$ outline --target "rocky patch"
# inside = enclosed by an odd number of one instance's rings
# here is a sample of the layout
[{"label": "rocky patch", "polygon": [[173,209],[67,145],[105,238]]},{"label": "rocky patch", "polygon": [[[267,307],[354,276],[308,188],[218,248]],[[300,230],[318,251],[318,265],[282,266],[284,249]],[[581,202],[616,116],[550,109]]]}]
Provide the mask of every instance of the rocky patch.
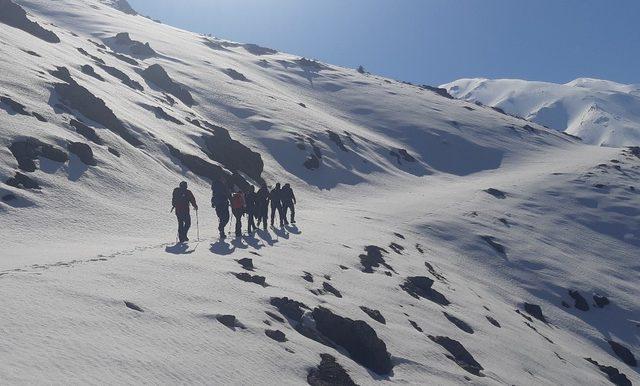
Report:
[{"label": "rocky patch", "polygon": [[81,71],[85,74],[91,76],[96,79],[104,82],[104,78],[95,72],[94,68],[92,66],[88,65],[82,65],[81,67]]},{"label": "rocky patch", "polygon": [[282,343],[287,341],[286,334],[279,330],[265,330],[265,335],[270,338],[278,342]]},{"label": "rocky patch", "polygon": [[596,307],[600,308],[604,308],[605,306],[610,304],[610,303],[609,299],[605,296],[602,296],[596,295],[594,293],[593,298],[594,302]]},{"label": "rocky patch", "polygon": [[632,386],[631,381],[627,378],[625,374],[619,372],[619,370],[614,367],[599,364],[599,363],[591,358],[585,358],[585,360],[591,363],[595,366],[602,372],[607,375],[610,382],[618,386]]},{"label": "rocky patch", "polygon": [[328,292],[339,298],[342,298],[342,294],[334,287],[330,284],[326,282],[323,282],[323,287],[324,291]]},{"label": "rocky patch", "polygon": [[370,245],[365,247],[366,254],[359,255],[360,261],[363,267],[362,272],[369,273],[373,273],[375,268],[379,268],[382,266],[394,272],[395,271],[391,266],[387,264],[383,257],[383,253],[388,255],[388,253],[385,249],[372,245]]},{"label": "rocky patch", "polygon": [[10,186],[20,189],[31,189],[40,190],[41,188],[37,182],[33,179],[19,172],[16,172],[15,176],[8,179],[5,183]]},{"label": "rocky patch", "polygon": [[525,301],[524,306],[525,312],[537,319],[547,324],[548,322],[544,315],[543,315],[541,307],[539,305],[527,303]]},{"label": "rocky patch", "polygon": [[56,71],[50,73],[66,83],[58,83],[54,85],[54,92],[65,105],[71,109],[75,110],[84,116],[100,124],[114,133],[132,145],[138,147],[143,143],[135,137],[106,105],[104,101],[94,95],[87,89],[79,85],[76,81],[72,79],[68,69],[59,66]]},{"label": "rocky patch", "polygon": [[359,308],[371,318],[376,321],[382,324],[386,324],[386,321],[380,311],[368,308],[369,307],[362,306]]},{"label": "rocky patch", "polygon": [[233,315],[216,315],[216,320],[228,328],[234,331],[238,328],[241,329],[245,329],[245,326],[237,320],[237,318]]},{"label": "rocky patch", "polygon": [[244,269],[249,271],[253,271],[255,268],[253,264],[253,260],[250,258],[241,258],[243,259],[236,260],[242,267]]},{"label": "rocky patch", "polygon": [[22,7],[10,0],[0,0],[0,22],[28,33],[36,37],[49,43],[59,43],[60,41],[59,37],[51,31],[45,29],[36,22],[29,20],[25,11]]},{"label": "rocky patch", "polygon": [[302,165],[306,168],[310,170],[315,170],[319,168],[320,168],[320,160],[316,155],[312,154],[313,155],[308,156]]},{"label": "rocky patch", "polygon": [[416,299],[424,298],[442,306],[448,306],[450,303],[445,296],[432,288],[434,281],[424,276],[416,276],[414,277],[408,277],[403,284],[399,285],[403,290]]},{"label": "rocky patch", "polygon": [[238,81],[249,82],[249,79],[246,78],[246,76],[239,72],[233,69],[229,68],[226,69],[221,71],[223,72],[228,76],[233,79]]},{"label": "rocky patch", "polygon": [[18,102],[17,102],[10,98],[5,96],[0,96],[0,103],[1,103],[7,106],[11,109],[11,111],[7,110],[9,113],[13,112],[13,113],[27,116],[31,115],[25,110],[25,106]]},{"label": "rocky patch", "polygon": [[501,328],[501,326],[499,322],[497,320],[490,316],[486,316],[486,318],[490,323],[496,327]]},{"label": "rocky patch", "polygon": [[144,59],[158,55],[150,46],[148,42],[144,43],[137,41],[131,39],[130,35],[126,32],[118,33],[118,34],[114,37],[108,38],[103,40],[111,49],[117,52],[122,52],[134,57]]},{"label": "rocky patch", "polygon": [[462,320],[454,316],[447,313],[448,312],[443,312],[444,316],[453,324],[461,330],[469,334],[473,334],[475,332],[474,331],[471,326]]},{"label": "rocky patch", "polygon": [[426,262],[425,261],[425,266],[428,270],[430,274],[434,276],[435,278],[444,283],[448,283],[447,279],[441,274],[437,271],[435,269],[430,263]]},{"label": "rocky patch", "polygon": [[402,246],[394,242],[392,242],[389,246],[389,248],[393,250],[396,254],[402,255],[405,248]]},{"label": "rocky patch", "polygon": [[368,368],[377,374],[382,375],[386,375],[390,373],[393,367],[390,355],[386,348],[386,344],[379,338],[374,330],[365,322],[359,320],[355,321],[340,316],[323,307],[318,307],[313,310],[312,315],[316,325],[317,330],[333,342],[346,350],[354,361]]},{"label": "rocky patch", "polygon": [[313,275],[310,273],[305,271],[303,276],[301,277],[306,281],[312,283],[314,282]]},{"label": "rocky patch", "polygon": [[188,89],[184,86],[172,80],[164,69],[164,68],[157,64],[153,64],[144,70],[141,74],[145,81],[176,97],[186,105],[190,107],[196,104]]},{"label": "rocky patch", "polygon": [[168,114],[162,107],[149,105],[143,103],[139,105],[152,113],[157,117],[155,118],[161,119],[180,125],[184,125],[184,123],[176,118]]},{"label": "rocky patch", "polygon": [[128,308],[138,312],[144,312],[144,310],[140,307],[137,305],[133,303],[128,301],[124,301],[125,306]]},{"label": "rocky patch", "polygon": [[327,130],[328,136],[329,134],[329,139],[336,144],[340,150],[345,151],[343,152],[348,152],[348,150],[344,144],[340,136],[334,132],[329,130]]},{"label": "rocky patch", "polygon": [[268,48],[264,47],[254,44],[245,44],[241,46],[248,52],[252,54],[257,56],[268,55],[272,55],[277,53],[278,51]]},{"label": "rocky patch", "polygon": [[482,377],[485,376],[480,372],[484,369],[464,347],[462,344],[455,340],[444,336],[433,336],[429,335],[429,338],[434,342],[441,346],[451,355],[445,354],[449,359],[453,361],[466,371],[474,375]]},{"label": "rocky patch", "polygon": [[415,321],[409,320],[408,320],[412,327],[419,332],[423,333],[423,330]]},{"label": "rocky patch", "polygon": [[267,288],[268,284],[266,283],[266,279],[264,276],[254,275],[249,274],[247,273],[243,272],[241,273],[234,273],[234,276],[240,280],[245,282],[257,284]]},{"label": "rocky patch", "polygon": [[275,297],[270,299],[270,304],[277,308],[280,313],[286,317],[296,322],[301,322],[305,310],[311,310],[305,304],[288,298],[289,297],[279,298]]},{"label": "rocky patch", "polygon": [[307,383],[312,386],[328,386],[332,385],[339,386],[356,386],[356,383],[351,378],[341,365],[337,363],[336,358],[328,354],[320,354],[321,362],[317,368],[310,369],[307,376]]},{"label": "rocky patch", "polygon": [[37,139],[29,137],[25,140],[12,143],[9,148],[9,149],[17,161],[20,169],[27,172],[34,172],[36,168],[35,160],[41,157],[43,157],[56,162],[64,163],[69,160],[67,154],[63,151],[49,144],[44,143]]},{"label": "rocky patch", "polygon": [[589,310],[589,306],[585,298],[576,290],[569,290],[569,294],[574,300],[574,304],[576,308],[582,311],[587,311]]},{"label": "rocky patch", "polygon": [[134,90],[143,91],[144,87],[138,82],[130,78],[127,74],[116,68],[103,64],[97,64],[100,68],[113,77],[121,81],[121,83]]},{"label": "rocky patch", "polygon": [[608,343],[615,354],[626,364],[631,367],[637,367],[637,360],[633,354],[628,348],[621,344],[615,341],[609,340]]},{"label": "rocky patch", "polygon": [[416,162],[416,159],[405,150],[407,149],[392,149],[394,150],[390,150],[389,154],[397,160],[395,161],[399,164],[397,165],[402,165],[402,161],[410,162],[411,163]]},{"label": "rocky patch", "polygon": [[78,48],[80,47],[76,48],[81,54],[90,58],[95,62],[99,64],[105,65],[105,64],[104,60],[87,52],[87,51],[82,48]]},{"label": "rocky patch", "polygon": [[94,157],[93,152],[90,146],[84,143],[78,142],[70,142],[68,145],[68,150],[72,153],[76,155],[83,163],[89,166],[96,166],[97,162]]},{"label": "rocky patch", "polygon": [[506,199],[507,195],[506,193],[500,190],[493,188],[488,188],[490,189],[485,189],[484,192],[491,195],[496,198],[501,199]]}]

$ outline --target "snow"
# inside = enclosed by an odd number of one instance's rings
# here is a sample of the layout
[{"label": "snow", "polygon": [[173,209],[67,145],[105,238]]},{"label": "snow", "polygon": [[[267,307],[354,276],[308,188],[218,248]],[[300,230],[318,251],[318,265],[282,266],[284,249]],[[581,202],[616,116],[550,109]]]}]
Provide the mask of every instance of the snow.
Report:
[{"label": "snow", "polygon": [[441,86],[449,91],[452,96],[472,102],[478,102],[488,106],[498,107],[507,113],[522,117],[538,124],[580,137],[585,143],[612,147],[633,146],[640,144],[640,85],[627,85],[605,80],[586,78],[580,78],[565,84],[508,79],[477,79],[461,79]]},{"label": "snow", "polygon": [[[46,118],[46,123],[0,103],[0,181],[5,182],[19,171],[38,182],[40,190],[24,190],[0,183],[0,197],[14,195],[16,199],[0,202],[0,318],[0,379],[5,384],[109,383],[304,384],[310,369],[319,366],[321,353],[331,353],[357,384],[608,384],[607,376],[583,358],[616,368],[635,384],[640,381],[639,372],[616,356],[606,341],[615,340],[640,356],[638,290],[640,235],[638,181],[640,159],[624,148],[590,146],[560,132],[462,100],[451,100],[415,86],[250,45],[209,38],[117,11],[94,0],[19,0],[31,19],[60,36],[60,44],[48,43],[21,30],[0,24],[0,93]],[[217,240],[215,212],[209,207],[210,183],[171,155],[167,145],[231,171],[231,163],[209,159],[202,137],[211,132],[188,122],[187,118],[227,128],[232,139],[261,154],[264,165],[262,176],[269,184],[290,182],[298,197],[297,226],[272,228],[238,240]],[[395,368],[389,375],[379,375],[355,361],[345,349],[328,347],[299,333],[290,319],[281,323],[264,312],[282,316],[269,299],[283,296],[369,324],[386,345]],[[53,85],[63,81],[49,74],[58,67],[67,67],[73,79],[104,102],[143,145],[136,148],[105,127],[75,111],[65,112]],[[8,147],[31,136],[67,152],[68,141],[88,143],[98,164],[88,167],[73,155],[63,164],[39,157],[36,172],[22,172]],[[184,178],[198,201],[188,245],[175,245],[175,217],[169,213],[171,191]],[[157,63],[193,96],[194,106],[167,102],[167,93],[141,77],[142,70]],[[99,46],[122,31],[157,52],[157,56],[134,58],[138,65],[123,62]],[[634,88],[582,79],[569,86],[531,86],[542,93],[569,88],[615,99],[634,98]],[[464,370],[430,336],[446,336],[460,342],[484,369],[479,377]],[[411,296],[399,287],[412,275],[434,279],[433,288],[452,302],[447,306]],[[365,274],[360,258],[369,244],[384,248],[383,257],[392,270],[381,267]],[[144,87],[142,91],[125,86],[77,48],[122,71]],[[460,82],[460,95],[486,88],[493,101],[508,99],[509,91],[493,92],[487,80]],[[68,125],[71,118],[80,118],[104,140],[103,146],[91,142]],[[522,316],[525,302],[539,305],[549,324]],[[578,290],[588,301],[590,311],[577,311],[568,290]],[[242,281],[233,274],[243,272],[264,276],[268,287]],[[320,168],[311,171],[302,165],[316,147],[321,151]],[[229,329],[217,320],[218,315],[234,315],[244,328]],[[142,105],[158,106],[183,124],[162,119]],[[474,334],[462,331],[444,316],[444,312],[469,324]],[[279,343],[264,335],[267,328],[284,332],[288,341]],[[359,307],[380,310],[387,324],[377,323]],[[543,105],[544,94],[520,105],[526,111]],[[547,108],[545,120],[561,123],[559,108]],[[606,295],[612,304],[597,308],[591,295]],[[342,297],[316,291],[326,282],[338,290]],[[245,271],[236,260],[253,258],[254,272]],[[88,63],[105,81],[79,71]],[[492,187],[505,193],[503,200],[484,192]],[[497,252],[485,239],[504,246],[504,253]],[[527,87],[523,81],[509,81],[513,88]],[[342,150],[328,131],[335,133],[347,151]],[[410,162],[398,152],[402,148],[416,161]],[[567,108],[568,124],[578,118]],[[500,323],[500,329],[489,322],[487,315]],[[310,272],[313,284],[301,278]]]}]

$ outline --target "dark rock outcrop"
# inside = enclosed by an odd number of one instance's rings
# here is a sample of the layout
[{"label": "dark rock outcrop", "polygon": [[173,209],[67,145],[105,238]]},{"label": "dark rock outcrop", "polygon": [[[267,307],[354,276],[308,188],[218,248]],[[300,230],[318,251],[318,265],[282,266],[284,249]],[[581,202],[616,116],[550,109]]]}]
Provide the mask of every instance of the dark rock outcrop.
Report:
[{"label": "dark rock outcrop", "polygon": [[76,155],[84,164],[91,166],[96,166],[97,163],[94,157],[93,152],[90,146],[84,143],[80,142],[70,142],[68,145],[68,150],[72,153]]},{"label": "dark rock outcrop", "polygon": [[383,253],[385,254],[389,253],[385,249],[372,245],[370,245],[365,247],[366,254],[359,255],[360,261],[363,267],[362,272],[369,273],[373,273],[375,268],[380,268],[378,267],[383,266],[388,269],[395,272],[395,271],[391,266],[387,264],[383,257]]},{"label": "dark rock outcrop", "polygon": [[627,347],[615,341],[609,340],[608,343],[616,355],[626,364],[631,367],[637,367],[637,361],[635,357],[631,351]]},{"label": "dark rock outcrop", "polygon": [[449,359],[453,361],[466,371],[477,376],[485,376],[480,372],[484,369],[464,347],[460,342],[444,336],[430,336],[428,337],[434,342],[446,349],[451,355],[446,355]]},{"label": "dark rock outcrop", "polygon": [[314,154],[312,154],[305,160],[303,164],[307,169],[311,170],[315,170],[319,168],[320,168],[320,159]]},{"label": "dark rock outcrop", "polygon": [[268,48],[264,47],[254,44],[245,44],[241,46],[248,52],[252,54],[257,56],[268,55],[272,55],[277,53],[278,51]]},{"label": "dark rock outcrop", "polygon": [[172,80],[164,69],[158,64],[153,64],[140,73],[146,81],[155,85],[161,89],[176,97],[186,105],[191,107],[196,104],[188,89],[184,86]]},{"label": "dark rock outcrop", "polygon": [[334,287],[330,284],[326,282],[323,282],[323,289],[328,292],[339,298],[342,298],[342,294]]},{"label": "dark rock outcrop", "polygon": [[627,378],[625,374],[621,373],[617,368],[610,366],[602,365],[597,362],[591,358],[584,358],[595,366],[602,372],[607,375],[610,382],[618,386],[632,386],[631,381]]},{"label": "dark rock outcrop", "polygon": [[307,376],[307,383],[312,386],[357,386],[343,367],[337,363],[336,358],[328,354],[320,354],[321,362],[317,368],[310,369]]},{"label": "dark rock outcrop", "polygon": [[153,112],[156,117],[156,118],[161,119],[180,125],[184,125],[184,123],[176,118],[168,114],[162,107],[149,105],[145,104],[140,104],[140,106],[151,112]]},{"label": "dark rock outcrop", "polygon": [[249,78],[248,80],[245,75],[233,69],[229,68],[226,69],[221,71],[223,72],[231,78],[235,80],[246,82],[249,82]]},{"label": "dark rock outcrop", "polygon": [[288,298],[289,297],[277,298],[275,297],[270,299],[270,304],[277,308],[280,313],[286,317],[296,322],[300,322],[304,313],[304,310],[311,310],[305,304]]},{"label": "dark rock outcrop", "polygon": [[144,43],[131,39],[131,38],[128,32],[117,33],[115,37],[104,39],[105,43],[111,47],[115,51],[124,52],[132,56],[144,59],[158,55],[150,46],[148,42]]},{"label": "dark rock outcrop", "polygon": [[59,43],[60,41],[59,37],[51,31],[45,29],[36,22],[29,20],[25,11],[22,7],[10,0],[0,0],[0,22],[15,28],[17,28],[49,43]]},{"label": "dark rock outcrop", "polygon": [[230,329],[235,331],[236,328],[240,328],[243,329],[245,328],[243,324],[239,322],[235,316],[233,315],[217,315],[216,318],[219,322]]},{"label": "dark rock outcrop", "polygon": [[30,114],[25,110],[25,106],[18,102],[17,102],[10,98],[5,96],[0,96],[0,103],[2,103],[10,107],[14,113],[22,115],[29,116]]},{"label": "dark rock outcrop", "polygon": [[403,284],[399,285],[402,289],[414,298],[418,299],[422,297],[442,306],[446,306],[450,304],[447,298],[442,294],[432,288],[434,281],[424,276],[417,276],[413,277],[408,277]]},{"label": "dark rock outcrop", "polygon": [[386,324],[386,320],[385,319],[379,310],[370,309],[370,308],[361,305],[360,309],[364,312],[370,317],[374,320],[382,324]]},{"label": "dark rock outcrop", "polygon": [[87,139],[93,142],[98,145],[103,145],[104,143],[102,139],[98,135],[94,129],[75,119],[71,119],[70,124],[76,131],[78,133]]},{"label": "dark rock outcrop", "polygon": [[245,282],[254,283],[265,287],[269,286],[266,283],[266,278],[262,276],[256,275],[251,275],[245,272],[241,272],[243,273],[234,273],[234,276],[240,280]]},{"label": "dark rock outcrop", "polygon": [[582,311],[587,311],[589,310],[589,306],[585,298],[576,290],[569,290],[569,295],[574,299],[575,305],[576,308]]},{"label": "dark rock outcrop", "polygon": [[11,152],[18,162],[18,167],[22,170],[28,172],[34,172],[36,168],[35,160],[41,157],[43,157],[53,161],[64,163],[68,160],[67,154],[63,151],[49,144],[44,143],[37,139],[29,137],[25,140],[12,143],[9,148]]},{"label": "dark rock outcrop", "polygon": [[265,335],[270,338],[278,342],[286,342],[287,340],[285,333],[279,330],[265,330]]},{"label": "dark rock outcrop", "polygon": [[494,318],[490,316],[486,316],[486,318],[490,323],[496,327],[501,328],[501,326],[499,322]]},{"label": "dark rock outcrop", "polygon": [[137,305],[133,303],[128,301],[124,301],[125,306],[128,308],[138,312],[144,312],[144,310],[140,307]]},{"label": "dark rock outcrop", "polygon": [[105,64],[104,60],[87,52],[87,51],[82,48],[78,47],[79,48],[76,48],[81,54],[86,56],[90,58],[96,62],[96,63],[104,65]]},{"label": "dark rock outcrop", "polygon": [[462,320],[454,316],[447,313],[448,312],[443,312],[444,316],[453,324],[461,330],[467,333],[471,334],[475,333],[472,327],[468,324]]},{"label": "dark rock outcrop", "polygon": [[427,85],[421,85],[420,88],[431,91],[439,95],[448,99],[454,99],[454,97],[450,95],[446,89]]},{"label": "dark rock outcrop", "polygon": [[81,71],[85,74],[94,77],[94,78],[104,82],[104,78],[96,73],[93,67],[89,65],[82,65],[81,67]]},{"label": "dark rock outcrop", "polygon": [[77,111],[84,116],[100,124],[114,133],[132,145],[138,147],[143,143],[135,137],[106,105],[104,101],[94,95],[87,89],[77,83],[71,76],[67,68],[62,67],[58,67],[56,71],[50,73],[66,83],[58,83],[54,85],[54,91],[63,103],[68,107]]},{"label": "dark rock outcrop", "polygon": [[493,188],[488,188],[490,189],[485,189],[484,192],[493,196],[500,199],[504,199],[507,197],[506,193],[500,190]]},{"label": "dark rock outcrop", "polygon": [[253,264],[253,260],[250,258],[243,258],[236,261],[246,270],[253,271],[255,268]]},{"label": "dark rock outcrop", "polygon": [[340,136],[336,133],[332,131],[328,130],[327,129],[328,136],[329,134],[329,139],[335,143],[341,151],[348,152],[348,150],[344,144]]},{"label": "dark rock outcrop", "polygon": [[10,186],[20,189],[34,189],[39,190],[41,188],[37,182],[33,179],[19,172],[16,172],[15,176],[8,179],[5,183]]},{"label": "dark rock outcrop", "polygon": [[524,306],[525,312],[539,320],[545,323],[549,323],[548,322],[544,315],[543,315],[541,307],[539,305],[527,303],[525,301]]},{"label": "dark rock outcrop", "polygon": [[610,303],[609,299],[605,296],[602,296],[594,294],[593,297],[595,304],[598,308],[604,308],[605,306],[610,304]]},{"label": "dark rock outcrop", "polygon": [[355,321],[340,316],[323,307],[318,307],[313,310],[312,315],[316,325],[317,330],[332,341],[346,350],[350,355],[353,360],[380,375],[386,375],[390,373],[393,367],[390,355],[387,350],[386,345],[377,335],[375,331],[365,322],[359,320]]},{"label": "dark rock outcrop", "polygon": [[98,64],[99,67],[107,73],[115,78],[120,80],[122,84],[123,84],[132,89],[140,91],[144,91],[144,87],[138,82],[132,79],[125,73],[118,69],[114,67],[109,66],[105,64]]}]

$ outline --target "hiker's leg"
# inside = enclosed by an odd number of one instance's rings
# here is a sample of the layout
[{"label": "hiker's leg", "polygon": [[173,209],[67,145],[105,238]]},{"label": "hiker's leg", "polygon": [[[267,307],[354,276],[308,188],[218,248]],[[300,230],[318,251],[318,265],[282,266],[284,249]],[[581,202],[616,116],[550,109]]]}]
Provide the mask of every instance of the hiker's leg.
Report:
[{"label": "hiker's leg", "polygon": [[190,228],[191,224],[191,220],[190,213],[186,213],[184,217],[184,232],[183,230],[184,241],[188,240],[188,232]]},{"label": "hiker's leg", "polygon": [[290,204],[291,216],[291,223],[295,223],[295,204],[291,203],[293,204]]},{"label": "hiker's leg", "polygon": [[176,214],[176,216],[178,224],[178,238],[180,242],[184,241],[184,221],[183,216]]}]

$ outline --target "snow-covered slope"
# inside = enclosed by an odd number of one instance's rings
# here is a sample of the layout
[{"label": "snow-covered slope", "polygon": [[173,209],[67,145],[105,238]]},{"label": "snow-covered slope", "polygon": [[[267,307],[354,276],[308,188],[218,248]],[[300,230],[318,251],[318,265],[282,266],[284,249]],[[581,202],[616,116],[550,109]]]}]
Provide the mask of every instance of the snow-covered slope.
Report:
[{"label": "snow-covered slope", "polygon": [[449,91],[451,95],[457,98],[499,108],[508,113],[519,116],[542,125],[580,137],[588,144],[611,146],[634,146],[640,144],[640,85],[626,85],[610,81],[586,78],[580,78],[566,84],[560,84],[507,79],[461,79],[441,86]]},{"label": "snow-covered slope", "polygon": [[[640,172],[639,150],[587,146],[565,134],[464,101],[449,99],[430,90],[252,45],[209,38],[118,11],[100,0],[0,0],[0,255],[0,332],[0,379],[3,384],[76,383],[333,384],[339,382],[433,384],[607,384],[608,378],[640,382],[635,358],[639,351],[638,254],[640,245],[639,198],[635,185]],[[291,182],[299,199],[297,226],[273,228],[233,241],[214,238],[215,216],[207,204],[211,179],[224,174],[237,184]],[[169,212],[171,190],[183,179],[188,180],[200,206],[189,245],[175,245],[175,219]]]}]

